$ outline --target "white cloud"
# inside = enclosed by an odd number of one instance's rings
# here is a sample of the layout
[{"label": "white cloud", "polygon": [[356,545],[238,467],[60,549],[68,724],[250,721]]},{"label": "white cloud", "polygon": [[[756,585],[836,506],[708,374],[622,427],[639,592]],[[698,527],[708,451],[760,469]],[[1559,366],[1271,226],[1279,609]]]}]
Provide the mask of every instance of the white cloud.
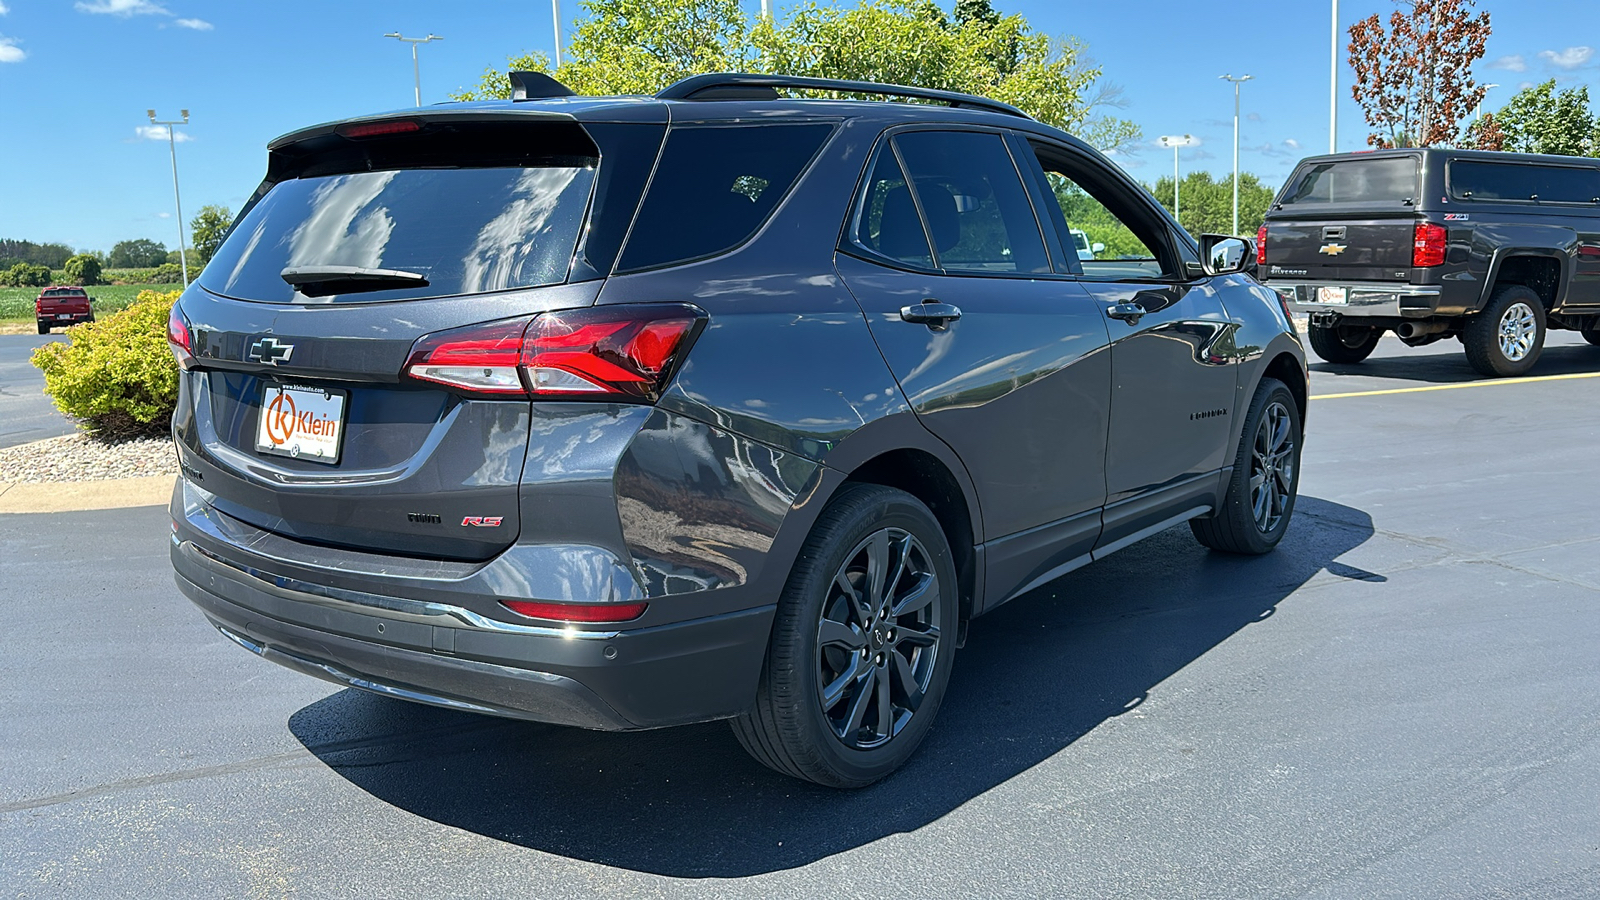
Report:
[{"label": "white cloud", "polygon": [[[150,125],[136,127],[136,134],[139,139],[156,141],[167,140],[168,132],[166,126]],[[193,139],[186,133],[174,130],[174,142],[186,142]]]},{"label": "white cloud", "polygon": [[171,217],[171,213],[164,212],[160,212],[155,215],[159,218],[163,219],[167,219]]},{"label": "white cloud", "polygon": [[9,9],[4,2],[0,2],[0,15],[5,15],[9,13]]},{"label": "white cloud", "polygon": [[77,10],[87,13],[112,15],[125,18],[136,15],[170,15],[168,10],[150,0],[86,0],[79,0],[74,5]]},{"label": "white cloud", "polygon": [[1300,149],[1301,145],[1297,140],[1290,138],[1283,141],[1284,146],[1296,150]]},{"label": "white cloud", "polygon": [[1527,67],[1525,57],[1514,54],[1500,57],[1489,64],[1489,68],[1518,72],[1526,71]]},{"label": "white cloud", "polygon": [[0,63],[10,63],[19,62],[26,58],[26,53],[16,45],[16,39],[0,36]]},{"label": "white cloud", "polygon": [[201,19],[193,18],[181,18],[175,20],[174,24],[180,27],[200,31],[208,31],[213,30],[214,26],[209,22]]},{"label": "white cloud", "polygon": [[1539,57],[1557,68],[1568,70],[1579,68],[1589,61],[1595,52],[1593,47],[1585,46],[1575,46],[1559,51],[1544,50],[1539,52]]}]

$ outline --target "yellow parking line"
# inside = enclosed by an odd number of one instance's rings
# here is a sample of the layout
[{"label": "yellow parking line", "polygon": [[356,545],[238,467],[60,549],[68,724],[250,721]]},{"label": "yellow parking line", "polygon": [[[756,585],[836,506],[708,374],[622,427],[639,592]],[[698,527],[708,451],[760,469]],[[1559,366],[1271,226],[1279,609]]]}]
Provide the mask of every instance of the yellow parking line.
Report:
[{"label": "yellow parking line", "polygon": [[1600,372],[1589,372],[1543,376],[1497,379],[1439,385],[1317,395],[1312,395],[1310,399],[1317,400],[1349,398],[1457,389],[1563,380],[1582,379],[1600,377]]}]

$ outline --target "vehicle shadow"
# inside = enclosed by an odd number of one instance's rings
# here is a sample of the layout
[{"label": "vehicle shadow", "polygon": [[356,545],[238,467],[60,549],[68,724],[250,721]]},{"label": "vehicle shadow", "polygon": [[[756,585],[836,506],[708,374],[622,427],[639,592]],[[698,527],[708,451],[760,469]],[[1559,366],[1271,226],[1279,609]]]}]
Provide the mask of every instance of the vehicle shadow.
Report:
[{"label": "vehicle shadow", "polygon": [[1103,722],[1138,706],[1154,687],[1245,627],[1271,616],[1277,604],[1318,573],[1381,582],[1385,577],[1335,562],[1374,534],[1371,519],[1360,510],[1301,496],[1292,529],[1277,553],[1246,559],[1207,552],[1180,526],[1039,589],[974,622],[937,724],[918,753],[902,772],[856,793],[828,790],[774,774],[747,757],[723,722],[630,734],[608,734],[479,717],[345,690],[295,712],[288,724],[295,736],[334,771],[381,801],[430,820],[540,851],[627,869],[680,877],[737,877],[793,868],[928,824],[1061,751]]},{"label": "vehicle shadow", "polygon": [[[1309,366],[1314,378],[1317,374],[1366,377],[1440,384],[1488,380],[1471,368],[1459,343],[1452,339],[1417,349],[1407,348],[1389,337],[1380,346],[1379,354],[1357,364],[1334,364],[1312,359]],[[1600,348],[1589,345],[1574,334],[1552,332],[1549,339],[1557,343],[1547,343],[1534,367],[1526,374],[1530,377],[1600,372]],[[1320,387],[1314,385],[1313,393],[1324,393],[1332,382],[1324,379]],[[1571,335],[1558,340],[1557,334]]]}]

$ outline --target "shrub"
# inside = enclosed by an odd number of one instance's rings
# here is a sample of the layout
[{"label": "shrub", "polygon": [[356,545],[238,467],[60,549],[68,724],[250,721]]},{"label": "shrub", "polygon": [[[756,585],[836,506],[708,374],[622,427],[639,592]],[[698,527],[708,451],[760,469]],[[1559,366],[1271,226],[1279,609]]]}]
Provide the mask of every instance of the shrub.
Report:
[{"label": "shrub", "polygon": [[177,263],[168,262],[162,264],[154,269],[150,277],[150,283],[159,284],[176,284],[182,282],[182,267]]},{"label": "shrub", "polygon": [[166,342],[166,327],[169,311],[181,292],[142,291],[131,306],[96,322],[78,325],[68,330],[68,342],[47,344],[35,350],[31,362],[44,373],[45,389],[62,412],[80,420],[89,431],[104,438],[163,433],[168,430],[177,395],[178,369]]},{"label": "shrub", "polygon": [[0,272],[0,284],[16,287],[47,286],[52,283],[52,274],[50,268],[46,266],[19,262],[4,272]]},{"label": "shrub", "polygon": [[66,281],[71,284],[82,286],[91,286],[99,284],[102,270],[100,261],[90,254],[78,254],[65,261],[63,269]]}]

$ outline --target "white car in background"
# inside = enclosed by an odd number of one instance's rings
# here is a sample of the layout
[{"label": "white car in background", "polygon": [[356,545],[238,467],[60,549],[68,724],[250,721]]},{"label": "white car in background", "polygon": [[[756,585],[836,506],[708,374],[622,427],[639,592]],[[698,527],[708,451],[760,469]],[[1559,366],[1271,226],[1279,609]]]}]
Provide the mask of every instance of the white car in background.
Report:
[{"label": "white car in background", "polygon": [[1091,244],[1086,233],[1080,229],[1070,228],[1070,232],[1079,260],[1093,260],[1097,258],[1097,254],[1105,250],[1105,244],[1098,242]]}]

